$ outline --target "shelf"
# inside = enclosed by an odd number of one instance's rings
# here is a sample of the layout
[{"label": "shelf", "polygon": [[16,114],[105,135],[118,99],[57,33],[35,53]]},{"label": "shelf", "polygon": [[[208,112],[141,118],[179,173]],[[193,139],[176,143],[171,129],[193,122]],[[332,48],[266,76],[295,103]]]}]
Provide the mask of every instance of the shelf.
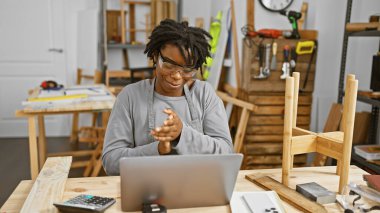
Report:
[{"label": "shelf", "polygon": [[374,99],[369,98],[364,96],[358,95],[357,98],[357,100],[365,103],[370,104],[374,106],[380,107],[380,100]]},{"label": "shelf", "polygon": [[350,37],[380,37],[380,31],[374,30],[370,31],[363,31],[353,32],[349,32],[348,35]]},{"label": "shelf", "polygon": [[146,45],[144,44],[128,44],[114,43],[111,43],[107,44],[108,49],[122,49],[137,48],[145,48]]},{"label": "shelf", "polygon": [[[369,172],[370,173],[380,174],[380,166],[377,165],[373,163],[366,161],[366,160],[355,153],[354,150],[352,150],[351,159],[352,162],[351,163]],[[368,171],[369,169],[371,171]]]}]

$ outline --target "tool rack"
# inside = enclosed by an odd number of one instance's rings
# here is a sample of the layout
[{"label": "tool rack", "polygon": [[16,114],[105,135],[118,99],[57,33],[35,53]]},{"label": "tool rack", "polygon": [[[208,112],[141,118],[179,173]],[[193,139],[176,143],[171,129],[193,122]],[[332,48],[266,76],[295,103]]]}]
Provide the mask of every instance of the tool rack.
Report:
[{"label": "tool rack", "polygon": [[[300,31],[302,40],[278,38],[280,39],[270,39],[254,38],[253,42],[257,44],[261,42],[264,44],[276,42],[278,46],[276,59],[277,63],[276,69],[271,71],[269,78],[265,79],[256,79],[253,77],[259,74],[259,61],[256,56],[258,52],[258,46],[254,45],[251,48],[244,44],[243,51],[243,65],[242,88],[239,95],[242,99],[254,104],[258,106],[257,112],[251,113],[248,123],[243,148],[246,158],[246,169],[273,168],[280,168],[282,161],[284,115],[285,97],[285,80],[280,79],[283,60],[283,46],[288,45],[295,48],[298,41],[302,41],[317,40],[317,31],[309,30]],[[311,117],[312,95],[314,88],[314,80],[317,54],[315,54],[312,63],[307,83],[305,89],[300,94],[297,121],[297,125],[304,129],[309,129]],[[302,87],[311,55],[299,55],[297,58],[296,72],[300,72],[300,87]],[[306,155],[299,155],[294,157],[294,166],[304,166],[306,162]]]}]

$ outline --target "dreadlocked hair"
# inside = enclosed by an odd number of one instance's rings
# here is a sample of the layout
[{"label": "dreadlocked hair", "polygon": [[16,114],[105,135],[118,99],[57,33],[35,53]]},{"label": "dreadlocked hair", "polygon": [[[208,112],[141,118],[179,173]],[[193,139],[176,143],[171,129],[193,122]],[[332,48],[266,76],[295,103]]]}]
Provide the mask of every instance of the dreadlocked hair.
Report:
[{"label": "dreadlocked hair", "polygon": [[208,42],[206,38],[212,39],[211,35],[203,29],[195,27],[189,27],[187,21],[182,22],[180,23],[170,19],[166,19],[161,21],[159,25],[154,28],[144,51],[145,54],[154,61],[154,58],[166,44],[172,44],[178,47],[182,56],[185,60],[187,65],[192,65],[196,69],[200,68],[202,73],[202,65],[206,62],[206,57],[210,57],[209,51],[211,47]]}]

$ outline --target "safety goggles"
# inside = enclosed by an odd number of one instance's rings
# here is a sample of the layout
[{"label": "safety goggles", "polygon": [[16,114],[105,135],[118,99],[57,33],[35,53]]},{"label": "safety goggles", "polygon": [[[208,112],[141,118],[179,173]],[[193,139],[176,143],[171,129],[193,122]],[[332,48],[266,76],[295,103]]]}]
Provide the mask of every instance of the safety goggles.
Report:
[{"label": "safety goggles", "polygon": [[180,72],[181,76],[184,77],[192,77],[195,75],[196,71],[197,70],[193,67],[187,67],[177,64],[173,61],[162,56],[160,52],[159,54],[158,63],[164,75],[169,75],[176,72]]}]

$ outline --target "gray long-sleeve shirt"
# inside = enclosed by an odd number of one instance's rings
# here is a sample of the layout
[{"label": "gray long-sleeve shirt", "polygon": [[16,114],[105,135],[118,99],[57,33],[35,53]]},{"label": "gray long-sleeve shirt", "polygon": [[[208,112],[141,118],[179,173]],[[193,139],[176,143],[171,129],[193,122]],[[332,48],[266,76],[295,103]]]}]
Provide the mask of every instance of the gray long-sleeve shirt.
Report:
[{"label": "gray long-sleeve shirt", "polygon": [[[167,116],[163,111],[166,107],[174,110],[180,118],[183,124],[183,127],[180,138],[177,144],[172,144],[172,149],[178,154],[224,154],[233,152],[232,141],[229,130],[226,113],[222,102],[215,92],[211,85],[207,82],[196,80],[190,90],[190,99],[199,118],[199,121],[192,121],[192,117],[188,102],[185,96],[177,97],[167,97],[154,92],[153,100],[154,124],[156,128],[162,125]],[[119,174],[119,159],[123,157],[146,156],[159,155],[158,150],[158,141],[153,141],[150,135],[148,112],[149,102],[149,91],[153,88],[149,80],[145,80],[126,86],[118,96],[112,111],[107,128],[102,156],[103,166],[108,175],[115,175]],[[193,128],[195,122],[200,123],[200,131]]]}]

